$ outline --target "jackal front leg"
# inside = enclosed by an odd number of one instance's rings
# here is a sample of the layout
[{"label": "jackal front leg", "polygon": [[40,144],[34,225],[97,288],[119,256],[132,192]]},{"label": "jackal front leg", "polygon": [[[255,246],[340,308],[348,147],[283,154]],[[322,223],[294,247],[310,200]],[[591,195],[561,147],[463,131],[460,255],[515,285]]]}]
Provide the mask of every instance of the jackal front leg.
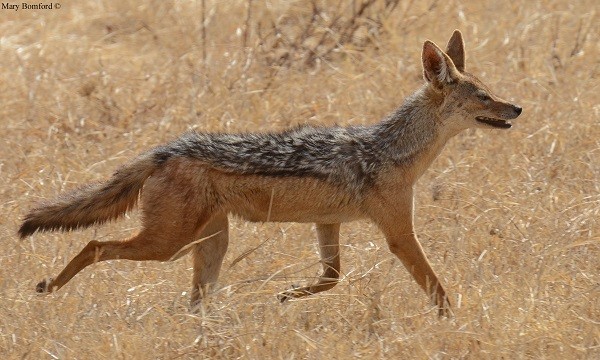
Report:
[{"label": "jackal front leg", "polygon": [[340,224],[316,224],[319,249],[323,270],[322,274],[315,285],[293,289],[280,294],[279,298],[282,303],[291,298],[297,298],[313,294],[331,289],[337,284],[339,278],[340,272],[339,241],[339,235]]},{"label": "jackal front leg", "polygon": [[444,289],[426,257],[414,231],[413,224],[413,197],[411,192],[402,198],[395,200],[394,204],[389,204],[389,207],[379,207],[378,215],[375,219],[386,238],[390,251],[398,257],[406,268],[411,274],[420,287],[427,293],[432,301],[438,308],[438,316],[447,316],[451,315],[450,304],[448,300]]},{"label": "jackal front leg", "polygon": [[226,214],[221,214],[214,217],[201,232],[200,237],[201,241],[195,245],[192,250],[194,270],[192,285],[192,290],[190,303],[192,308],[198,305],[205,294],[209,291],[209,287],[217,281],[224,257],[226,253],[229,241],[228,228],[228,220]]}]

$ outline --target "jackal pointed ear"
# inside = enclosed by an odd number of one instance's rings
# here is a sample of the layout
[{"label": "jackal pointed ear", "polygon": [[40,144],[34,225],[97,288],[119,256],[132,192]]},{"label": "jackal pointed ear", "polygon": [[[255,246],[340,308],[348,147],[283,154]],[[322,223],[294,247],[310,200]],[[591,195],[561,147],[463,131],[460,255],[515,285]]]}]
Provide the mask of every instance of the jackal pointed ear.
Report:
[{"label": "jackal pointed ear", "polygon": [[452,60],[454,64],[458,71],[464,72],[465,68],[465,56],[464,43],[462,35],[459,30],[455,30],[452,35],[447,45],[446,49],[446,53]]},{"label": "jackal pointed ear", "polygon": [[435,44],[428,40],[424,42],[422,57],[424,78],[436,88],[440,89],[446,85],[455,82],[458,72],[451,58],[447,55]]}]

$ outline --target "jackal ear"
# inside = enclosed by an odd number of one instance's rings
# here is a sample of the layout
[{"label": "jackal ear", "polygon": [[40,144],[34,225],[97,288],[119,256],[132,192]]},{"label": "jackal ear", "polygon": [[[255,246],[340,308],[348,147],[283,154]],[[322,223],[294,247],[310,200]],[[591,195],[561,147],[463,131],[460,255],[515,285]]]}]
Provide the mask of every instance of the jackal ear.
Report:
[{"label": "jackal ear", "polygon": [[465,68],[465,56],[464,43],[462,35],[459,30],[455,30],[452,35],[447,45],[446,49],[446,53],[452,60],[455,66],[459,72],[464,72]]},{"label": "jackal ear", "polygon": [[458,72],[451,58],[447,55],[436,45],[432,41],[426,40],[423,47],[422,57],[424,78],[436,88],[440,89],[444,86],[452,83],[456,81]]}]

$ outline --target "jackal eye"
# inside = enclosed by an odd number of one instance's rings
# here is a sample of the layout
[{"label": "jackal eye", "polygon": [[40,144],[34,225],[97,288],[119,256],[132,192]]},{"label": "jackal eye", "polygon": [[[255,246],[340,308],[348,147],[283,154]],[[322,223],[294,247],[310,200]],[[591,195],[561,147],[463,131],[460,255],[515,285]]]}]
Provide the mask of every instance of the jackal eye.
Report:
[{"label": "jackal eye", "polygon": [[476,94],[477,98],[481,101],[487,101],[491,100],[490,96],[487,93],[483,92],[477,92]]}]

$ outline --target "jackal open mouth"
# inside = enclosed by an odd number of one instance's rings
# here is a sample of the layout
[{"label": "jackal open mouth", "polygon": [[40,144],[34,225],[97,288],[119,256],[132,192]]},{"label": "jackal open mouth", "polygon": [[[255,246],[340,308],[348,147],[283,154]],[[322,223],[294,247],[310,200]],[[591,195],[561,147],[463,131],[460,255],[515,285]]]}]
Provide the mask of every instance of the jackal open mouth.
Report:
[{"label": "jackal open mouth", "polygon": [[483,116],[477,116],[476,119],[478,121],[494,127],[506,129],[512,127],[512,125],[509,121],[505,120],[498,119],[485,117]]}]

